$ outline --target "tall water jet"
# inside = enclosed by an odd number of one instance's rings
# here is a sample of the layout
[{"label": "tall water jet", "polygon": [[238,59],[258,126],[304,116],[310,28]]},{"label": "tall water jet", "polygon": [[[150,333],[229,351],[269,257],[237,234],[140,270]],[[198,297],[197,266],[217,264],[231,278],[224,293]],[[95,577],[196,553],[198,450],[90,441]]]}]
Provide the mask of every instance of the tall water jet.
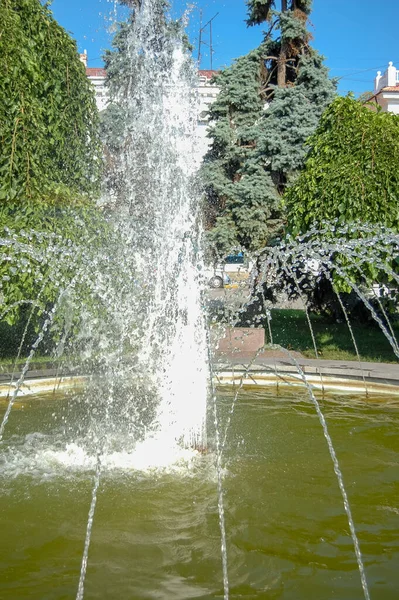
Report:
[{"label": "tall water jet", "polygon": [[[137,360],[133,373],[144,378],[156,397],[152,418],[144,427],[144,449],[157,460],[178,444],[203,446],[205,442],[206,406],[208,387],[207,348],[205,324],[201,301],[200,275],[201,269],[201,230],[198,212],[200,195],[196,179],[199,162],[195,147],[196,101],[195,87],[196,75],[179,26],[166,20],[164,2],[160,0],[145,0],[137,3],[126,32],[126,60],[119,84],[113,88],[114,107],[123,116],[124,126],[119,156],[115,157],[117,188],[110,186],[111,200],[116,200],[117,221],[124,232],[129,229],[130,251],[135,254],[134,267],[135,286],[144,289],[145,305],[141,307],[142,323],[137,323],[136,344]],[[101,474],[101,447],[109,446],[107,433],[100,430],[96,436],[98,458],[90,508],[77,599],[83,599],[91,533]],[[126,370],[123,366],[123,340],[114,360],[108,361],[104,379],[106,387],[105,420],[102,425],[108,429],[110,412],[119,404],[114,397],[121,394],[115,378],[126,379]],[[127,323],[135,322],[129,308]]]},{"label": "tall water jet", "polygon": [[180,24],[167,20],[164,2],[157,0],[142,0],[133,11],[126,35],[126,60],[118,85],[111,83],[112,104],[123,114],[124,126],[120,152],[116,159],[116,187],[110,187],[108,201],[114,201],[119,218],[134,231],[132,251],[136,253],[135,274],[136,285],[145,289],[146,307],[142,314],[138,346],[139,368],[153,384],[160,398],[156,418],[162,432],[173,440],[183,439],[185,444],[203,444],[208,378],[205,323],[201,303],[201,227],[199,217],[200,191],[196,178],[199,163],[195,135],[197,106],[195,69],[187,49]]},{"label": "tall water jet", "polygon": [[[196,87],[197,77],[180,24],[168,20],[163,0],[145,0],[134,4],[131,15],[123,30],[126,51],[116,84],[110,75],[112,106],[122,118],[123,126],[119,133],[119,153],[113,157],[114,170],[112,185],[105,184],[103,200],[107,217],[98,232],[82,234],[82,244],[75,245],[60,237],[44,238],[43,251],[35,249],[36,234],[7,232],[0,242],[7,250],[6,262],[12,273],[38,270],[45,284],[50,281],[57,313],[47,328],[50,336],[57,330],[56,358],[60,359],[69,343],[69,355],[80,364],[81,371],[92,375],[84,395],[86,415],[65,437],[65,443],[77,444],[91,460],[99,454],[106,455],[116,451],[133,452],[138,442],[151,438],[151,443],[162,440],[152,451],[160,457],[166,444],[204,445],[208,375],[205,322],[201,302],[201,225],[199,217],[200,191],[196,176],[199,164],[195,136],[197,105]],[[40,335],[17,387],[22,385],[29,364],[43,345]],[[2,426],[2,434],[12,406],[11,401]],[[82,223],[76,221],[76,229],[83,230]],[[38,308],[43,312],[48,307],[44,304]]]}]

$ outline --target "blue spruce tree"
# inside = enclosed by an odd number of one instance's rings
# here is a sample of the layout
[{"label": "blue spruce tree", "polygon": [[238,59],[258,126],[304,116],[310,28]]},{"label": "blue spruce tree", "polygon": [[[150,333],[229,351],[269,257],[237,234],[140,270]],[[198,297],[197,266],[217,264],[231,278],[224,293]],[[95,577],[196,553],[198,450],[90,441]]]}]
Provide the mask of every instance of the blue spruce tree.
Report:
[{"label": "blue spruce tree", "polygon": [[335,83],[330,79],[322,58],[310,45],[311,36],[306,26],[311,9],[312,0],[281,0],[281,10],[276,10],[277,0],[248,0],[248,26],[268,23],[269,27],[260,46],[217,75],[216,82],[222,91],[209,112],[214,123],[210,133],[212,145],[205,158],[204,173],[207,194],[206,213],[210,239],[223,253],[238,245],[254,251],[268,244],[282,231],[285,221],[281,198],[286,188],[303,165],[306,154],[305,142],[316,129],[320,116],[335,96]]}]

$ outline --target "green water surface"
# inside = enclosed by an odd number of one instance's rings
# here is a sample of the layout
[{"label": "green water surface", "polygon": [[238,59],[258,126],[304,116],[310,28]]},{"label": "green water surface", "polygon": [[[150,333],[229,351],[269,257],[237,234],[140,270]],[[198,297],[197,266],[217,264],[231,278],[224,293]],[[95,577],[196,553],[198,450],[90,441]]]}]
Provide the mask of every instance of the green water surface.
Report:
[{"label": "green water surface", "polygon": [[[243,392],[238,401],[228,434],[225,453],[224,490],[230,598],[302,600],[361,600],[364,596],[342,500],[323,433],[313,407],[305,397],[272,397],[265,392]],[[102,476],[94,522],[85,589],[85,599],[162,600],[214,599],[223,597],[215,460],[212,451],[197,458],[192,465],[170,470],[133,471],[128,469],[107,470]],[[93,470],[54,467],[42,456],[51,447],[52,429],[63,429],[63,435],[68,436],[68,425],[63,418],[66,404],[75,400],[35,398],[14,407],[0,451],[0,599],[61,600],[76,597],[93,482]],[[399,596],[399,405],[388,401],[372,402],[338,399],[321,401],[341,466],[357,529],[372,600],[397,600]],[[222,392],[217,402],[223,424],[231,405],[231,393]],[[62,437],[56,442],[61,449]]]}]

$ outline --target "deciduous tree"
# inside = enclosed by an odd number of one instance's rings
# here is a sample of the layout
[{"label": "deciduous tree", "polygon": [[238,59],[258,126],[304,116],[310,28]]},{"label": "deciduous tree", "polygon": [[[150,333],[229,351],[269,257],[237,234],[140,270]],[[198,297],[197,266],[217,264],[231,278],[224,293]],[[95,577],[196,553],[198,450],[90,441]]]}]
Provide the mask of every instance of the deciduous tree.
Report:
[{"label": "deciduous tree", "polygon": [[294,233],[305,232],[313,225],[336,220],[343,224],[358,221],[380,224],[398,230],[399,226],[398,200],[399,196],[399,117],[394,114],[371,110],[350,97],[340,98],[335,100],[322,116],[318,128],[308,143],[309,152],[304,168],[297,181],[286,193],[285,200],[287,205],[289,226]]},{"label": "deciduous tree", "polygon": [[[0,8],[0,237],[5,239],[0,246],[0,311],[10,323],[16,323],[24,311],[23,301],[40,301],[41,307],[49,307],[55,300],[57,289],[47,277],[47,268],[41,256],[45,255],[54,235],[61,248],[65,243],[66,253],[71,239],[77,244],[92,242],[95,234],[105,224],[93,201],[99,189],[99,176],[101,169],[101,149],[98,134],[98,116],[93,89],[86,76],[84,65],[80,62],[76,44],[67,33],[54,19],[48,5],[36,0],[1,0]],[[10,271],[8,233],[6,227],[11,228],[11,239],[23,239],[28,249],[37,259],[34,265],[25,260],[25,269],[17,268]],[[35,315],[34,325],[38,324],[39,314]]]},{"label": "deciduous tree", "polygon": [[51,202],[65,198],[69,204],[96,191],[100,166],[100,153],[97,128],[98,119],[93,90],[85,74],[85,69],[79,58],[75,42],[54,19],[47,3],[43,6],[39,0],[3,0],[0,6],[0,201],[24,202],[45,200]]}]

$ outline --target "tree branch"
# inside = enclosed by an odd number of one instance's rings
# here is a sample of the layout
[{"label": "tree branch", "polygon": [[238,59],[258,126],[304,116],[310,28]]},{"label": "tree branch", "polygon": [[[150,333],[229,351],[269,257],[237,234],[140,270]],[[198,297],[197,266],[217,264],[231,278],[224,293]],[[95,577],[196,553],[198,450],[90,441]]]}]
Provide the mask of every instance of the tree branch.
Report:
[{"label": "tree branch", "polygon": [[265,36],[265,40],[270,36],[274,28],[278,23],[278,19],[276,19],[271,25],[266,35]]}]

